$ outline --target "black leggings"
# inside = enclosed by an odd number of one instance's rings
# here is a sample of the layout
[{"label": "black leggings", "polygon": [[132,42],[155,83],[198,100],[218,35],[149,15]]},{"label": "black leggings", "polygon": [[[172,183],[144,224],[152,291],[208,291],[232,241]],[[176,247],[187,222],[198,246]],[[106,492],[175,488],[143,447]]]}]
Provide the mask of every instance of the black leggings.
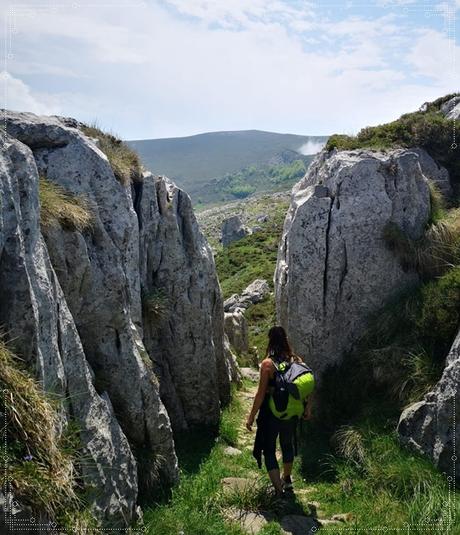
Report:
[{"label": "black leggings", "polygon": [[282,455],[283,463],[291,463],[294,459],[294,440],[295,430],[297,422],[295,417],[289,420],[281,420],[277,418],[269,411],[267,415],[266,430],[266,434],[264,442],[264,458],[267,471],[275,469],[280,469],[276,457],[276,441],[279,434],[280,444]]}]

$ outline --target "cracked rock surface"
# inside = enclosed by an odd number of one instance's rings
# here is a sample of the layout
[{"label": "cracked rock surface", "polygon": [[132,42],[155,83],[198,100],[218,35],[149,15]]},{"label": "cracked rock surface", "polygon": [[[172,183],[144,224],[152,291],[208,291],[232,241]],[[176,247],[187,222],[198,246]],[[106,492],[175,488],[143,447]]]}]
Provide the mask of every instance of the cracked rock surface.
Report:
[{"label": "cracked rock surface", "polygon": [[304,178],[294,187],[279,249],[275,280],[276,303],[278,320],[287,330],[296,352],[303,356],[313,368],[319,381],[326,367],[341,361],[343,354],[364,331],[368,318],[400,291],[418,281],[417,273],[404,270],[396,256],[385,244],[383,232],[388,223],[394,223],[411,239],[421,238],[430,215],[430,189],[424,166],[429,161],[431,170],[434,164],[428,154],[415,151],[398,149],[383,153],[364,150],[323,152],[318,155]]}]

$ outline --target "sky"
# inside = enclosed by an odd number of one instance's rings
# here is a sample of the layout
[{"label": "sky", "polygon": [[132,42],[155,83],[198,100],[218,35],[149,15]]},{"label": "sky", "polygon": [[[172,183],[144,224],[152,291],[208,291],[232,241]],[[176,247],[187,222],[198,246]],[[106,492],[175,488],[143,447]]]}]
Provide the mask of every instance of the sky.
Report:
[{"label": "sky", "polygon": [[0,69],[2,107],[41,114],[58,114],[93,123],[126,139],[143,139],[185,136],[210,131],[254,129],[312,135],[327,135],[335,132],[353,134],[363,127],[393,120],[403,113],[416,110],[422,103],[460,89],[460,0],[439,1],[411,0],[315,0],[2,0],[0,19],[3,64]]}]

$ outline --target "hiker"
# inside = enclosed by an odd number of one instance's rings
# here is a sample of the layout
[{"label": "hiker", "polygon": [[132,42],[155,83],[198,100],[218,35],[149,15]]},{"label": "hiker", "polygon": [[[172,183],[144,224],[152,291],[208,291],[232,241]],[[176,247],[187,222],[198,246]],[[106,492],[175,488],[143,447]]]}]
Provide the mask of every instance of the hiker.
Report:
[{"label": "hiker", "polygon": [[[258,389],[246,425],[247,430],[251,432],[257,412],[257,430],[253,453],[261,469],[261,457],[263,453],[267,471],[277,495],[282,496],[285,490],[292,490],[292,484],[291,475],[296,446],[296,428],[300,416],[307,420],[311,418],[311,403],[313,397],[309,396],[306,404],[303,399],[295,400],[289,393],[289,401],[287,391],[281,394],[281,413],[277,409],[278,394],[280,382],[286,384],[287,374],[282,373],[291,368],[302,375],[309,374],[305,378],[308,383],[307,391],[312,391],[314,383],[313,376],[310,369],[303,363],[301,358],[294,354],[288,340],[284,328],[280,326],[274,326],[269,330],[266,357],[261,363]],[[283,475],[281,479],[279,467],[276,457],[276,442],[279,435],[283,461]]]}]

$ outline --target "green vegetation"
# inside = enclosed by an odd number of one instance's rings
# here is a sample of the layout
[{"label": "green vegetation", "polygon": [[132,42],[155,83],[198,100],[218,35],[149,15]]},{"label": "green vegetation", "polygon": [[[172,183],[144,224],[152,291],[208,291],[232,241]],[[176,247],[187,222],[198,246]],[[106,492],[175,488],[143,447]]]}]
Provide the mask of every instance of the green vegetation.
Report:
[{"label": "green vegetation", "polygon": [[68,230],[76,230],[81,232],[91,229],[93,218],[91,207],[89,202],[85,197],[74,195],[68,192],[60,186],[41,176],[39,183],[40,215],[40,222],[43,227],[47,228],[59,225]]},{"label": "green vegetation", "polygon": [[403,269],[412,269],[417,271],[425,281],[441,275],[460,262],[460,210],[452,210],[445,215],[444,219],[439,219],[428,228],[423,237],[418,240],[412,240],[394,223],[389,223],[384,230],[383,236],[388,246],[399,258]]},{"label": "green vegetation", "polygon": [[14,494],[19,503],[30,506],[34,511],[45,512],[62,527],[72,528],[75,533],[84,532],[86,528],[95,527],[95,522],[86,508],[79,485],[75,466],[81,460],[78,428],[71,422],[63,433],[59,435],[60,421],[58,400],[52,398],[45,394],[36,380],[31,377],[1,339],[0,342],[0,386],[3,392],[4,410],[6,414],[6,449],[2,448],[1,457],[8,467],[7,476]]},{"label": "green vegetation", "polygon": [[[219,251],[216,257],[216,266],[224,297],[227,298],[235,293],[239,294],[252,282],[258,278],[266,279],[273,291],[273,277],[276,264],[278,245],[282,232],[285,214],[288,202],[283,202],[276,205],[270,214],[270,220],[262,225],[262,230],[233,243]],[[249,347],[256,347],[259,357],[265,353],[266,341],[266,335],[269,329],[274,323],[274,296],[270,295],[262,302],[252,306],[245,313],[248,323]],[[253,357],[241,356],[244,362],[253,362]]]},{"label": "green vegetation", "polygon": [[104,132],[95,124],[82,126],[83,133],[89,137],[98,139],[98,148],[107,156],[115,176],[123,185],[128,185],[134,182],[142,182],[143,178],[142,173],[142,166],[138,154],[127,144],[111,133]]},{"label": "green vegetation", "polygon": [[269,191],[273,192],[287,190],[305,175],[308,166],[312,157],[297,155],[297,159],[283,163],[274,165],[265,164],[257,166],[253,165],[242,169],[234,173],[228,173],[222,177],[216,179],[193,190],[193,196],[198,200],[200,205],[205,205],[217,201],[222,202],[232,200],[236,198],[245,198],[256,192]]},{"label": "green vegetation", "polygon": [[[244,392],[234,392],[233,401],[223,414],[226,441],[222,435],[216,439],[200,431],[178,440],[179,462],[182,469],[180,485],[173,490],[171,499],[166,503],[158,503],[144,513],[148,535],[168,535],[182,532],[186,535],[243,535],[238,525],[227,520],[229,509],[269,513],[273,520],[262,529],[261,535],[281,534],[279,519],[286,514],[314,514],[314,509],[309,503],[320,502],[315,514],[323,518],[339,513],[348,514],[348,523],[329,526],[324,531],[336,535],[345,532],[367,534],[371,528],[403,529],[407,523],[412,524],[410,533],[429,534],[431,524],[446,533],[460,522],[460,503],[455,492],[449,493],[445,478],[427,460],[401,449],[394,432],[393,422],[386,421],[376,406],[376,413],[371,420],[338,429],[334,435],[312,422],[303,423],[299,453],[295,463],[293,476],[295,492],[291,499],[281,502],[275,500],[265,470],[259,470],[251,454],[253,435],[244,431],[243,424],[251,403],[247,398],[247,392],[254,393],[254,387],[245,382]],[[222,487],[221,479],[226,477],[244,477],[250,479],[250,486],[228,491]],[[225,448],[228,442],[243,452],[237,456],[225,455]]]},{"label": "green vegetation", "polygon": [[460,168],[459,147],[453,144],[454,121],[446,119],[440,112],[441,105],[458,94],[452,94],[441,98],[427,105],[425,111],[419,111],[402,115],[398,120],[386,124],[363,128],[356,136],[336,135],[331,136],[326,145],[329,150],[335,149],[346,150],[365,148],[382,150],[399,147],[420,147],[425,149],[437,162],[448,170],[452,181],[458,191],[460,187]]},{"label": "green vegetation", "polygon": [[[324,514],[329,515],[338,511],[351,513],[352,519],[345,525],[351,533],[369,533],[371,529],[387,527],[389,531],[399,529],[403,530],[409,523],[411,533],[428,534],[439,530],[445,533],[458,533],[455,527],[460,523],[460,501],[456,492],[449,492],[445,477],[434,468],[430,462],[401,448],[394,432],[394,422],[377,417],[377,410],[372,421],[363,421],[352,427],[339,428],[333,435],[310,423],[306,423],[301,443],[301,464],[298,468],[298,476],[307,480],[312,491],[308,494],[310,499],[318,501]],[[342,533],[343,527],[329,527],[327,533],[337,534]]]}]

